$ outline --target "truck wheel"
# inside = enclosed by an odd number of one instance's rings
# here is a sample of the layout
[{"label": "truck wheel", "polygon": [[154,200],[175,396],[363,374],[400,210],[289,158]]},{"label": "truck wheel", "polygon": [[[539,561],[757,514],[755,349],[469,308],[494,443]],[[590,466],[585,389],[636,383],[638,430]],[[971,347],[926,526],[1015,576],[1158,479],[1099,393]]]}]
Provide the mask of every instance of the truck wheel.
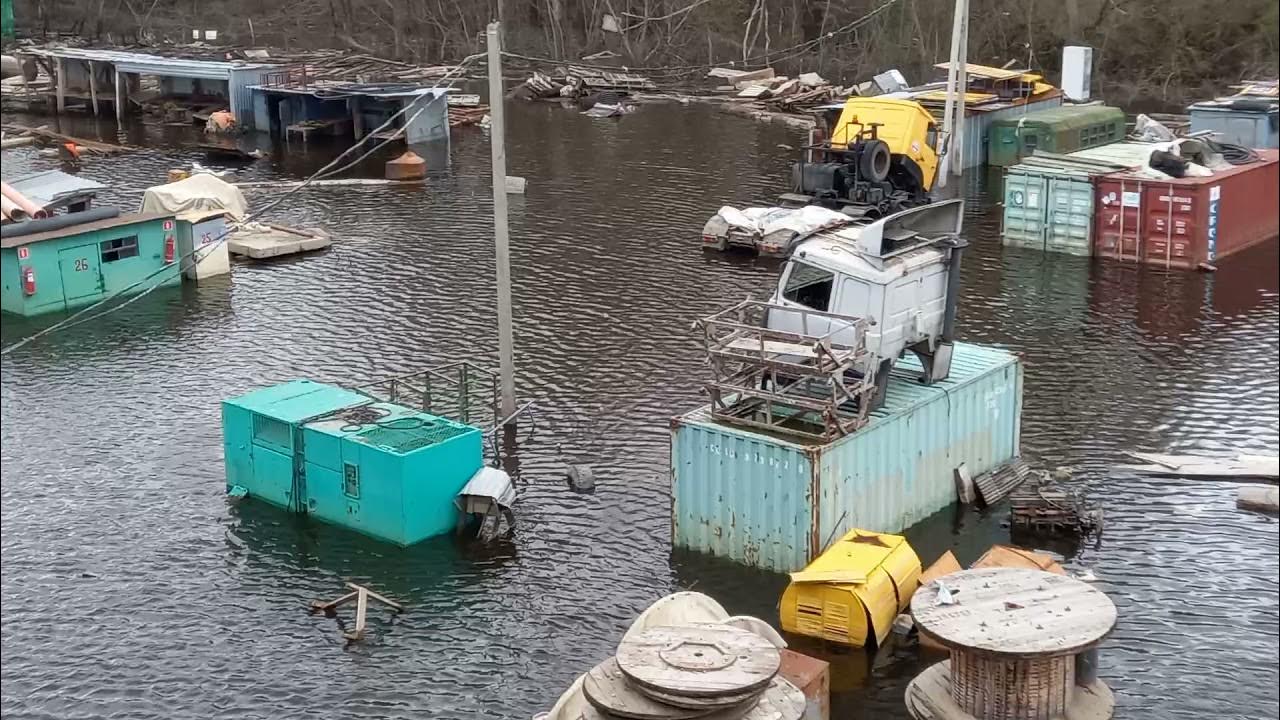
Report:
[{"label": "truck wheel", "polygon": [[864,144],[860,154],[858,167],[860,179],[876,182],[882,182],[887,178],[890,170],[892,159],[891,152],[886,142],[879,140],[868,140]]}]

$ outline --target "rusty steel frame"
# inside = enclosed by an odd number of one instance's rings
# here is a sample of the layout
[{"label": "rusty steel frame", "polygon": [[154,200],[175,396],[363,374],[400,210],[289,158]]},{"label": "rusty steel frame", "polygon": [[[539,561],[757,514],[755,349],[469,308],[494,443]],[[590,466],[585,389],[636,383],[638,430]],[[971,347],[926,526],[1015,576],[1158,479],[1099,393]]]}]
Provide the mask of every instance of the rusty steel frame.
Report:
[{"label": "rusty steel frame", "polygon": [[[747,300],[696,322],[713,376],[703,385],[711,398],[711,416],[727,423],[827,442],[851,433],[865,425],[875,388],[876,359],[865,347],[865,335],[870,322],[862,318],[759,301]],[[767,328],[769,314],[776,311],[799,315],[802,332]],[[812,321],[827,320],[835,327],[821,334],[807,332]],[[855,338],[852,344],[834,342],[835,334],[853,331]],[[801,355],[786,350],[803,350]],[[806,430],[804,424],[818,429]]]}]

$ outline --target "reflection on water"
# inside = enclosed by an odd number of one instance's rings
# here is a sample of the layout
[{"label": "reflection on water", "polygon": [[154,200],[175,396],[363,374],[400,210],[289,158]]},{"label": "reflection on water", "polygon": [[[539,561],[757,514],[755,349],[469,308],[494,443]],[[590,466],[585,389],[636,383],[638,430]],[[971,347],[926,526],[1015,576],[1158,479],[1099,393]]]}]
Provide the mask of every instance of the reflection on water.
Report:
[{"label": "reflection on water", "polygon": [[[771,199],[786,176],[792,132],[696,107],[650,106],[620,121],[595,121],[549,105],[511,107],[509,171],[529,179],[527,195],[510,197],[519,395],[539,401],[513,460],[521,495],[512,541],[481,549],[449,537],[402,550],[224,496],[218,401],[253,387],[298,377],[352,383],[464,357],[495,364],[488,146],[482,130],[459,129],[450,148],[427,151],[432,169],[426,189],[311,189],[289,198],[274,221],[331,228],[338,240],[328,252],[284,262],[236,265],[233,279],[158,291],[117,313],[33,343],[2,359],[0,439],[4,677],[0,711],[15,717],[243,718],[318,715],[337,717],[526,717],[548,706],[575,675],[609,653],[633,616],[658,596],[683,587],[709,592],[731,609],[774,620],[785,578],[669,548],[668,417],[699,403],[703,365],[689,323],[724,305],[768,290],[779,266],[751,257],[701,253],[697,232],[718,206]],[[1091,568],[1120,608],[1120,625],[1104,647],[1102,672],[1130,718],[1272,717],[1277,703],[1277,523],[1236,509],[1229,484],[1113,476],[1109,468],[1131,449],[1218,453],[1275,452],[1280,443],[1279,257],[1274,242],[1223,262],[1216,274],[1168,273],[1001,247],[998,207],[988,202],[982,177],[948,188],[970,198],[959,335],[1019,351],[1026,362],[1023,450],[1035,464],[1070,467],[1107,513],[1101,540],[1065,550],[1070,568]],[[926,663],[910,648],[844,652],[800,643],[833,661],[834,718],[904,718],[904,686]],[[112,184],[111,200],[131,208],[169,168],[212,163],[183,144],[197,135],[184,128],[131,125],[119,139],[149,150],[86,162],[82,174]],[[965,564],[1008,536],[1000,515],[947,510],[906,533],[926,563],[948,548]],[[310,600],[337,597],[345,580],[364,581],[408,606],[400,616],[371,613],[371,641],[346,649],[333,620],[306,614]],[[333,159],[334,145],[282,146],[254,137],[271,158],[232,170],[241,180],[298,179]],[[563,482],[570,463],[588,463],[598,479],[594,495],[572,494]],[[5,152],[6,177],[55,162],[25,149]],[[58,320],[5,318],[0,333],[6,345]],[[116,140],[114,123],[68,122],[65,131]],[[360,173],[378,177],[389,153],[366,160]],[[262,205],[281,191],[252,188],[250,204]]]}]

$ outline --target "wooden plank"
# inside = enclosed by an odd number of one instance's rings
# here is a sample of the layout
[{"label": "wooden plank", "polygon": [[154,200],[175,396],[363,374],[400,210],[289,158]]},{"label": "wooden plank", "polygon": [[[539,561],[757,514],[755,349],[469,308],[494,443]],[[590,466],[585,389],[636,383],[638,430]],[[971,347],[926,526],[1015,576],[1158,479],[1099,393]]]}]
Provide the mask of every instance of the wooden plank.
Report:
[{"label": "wooden plank", "polygon": [[1068,577],[1033,570],[990,568],[963,571],[949,575],[944,582],[958,602],[952,605],[939,605],[937,582],[920,588],[911,601],[912,614],[920,631],[951,648],[1007,657],[1051,657],[1076,654],[1094,645],[1110,633],[1116,622],[1116,608],[1107,596],[1090,585]]},{"label": "wooden plank", "polygon": [[316,612],[323,612],[328,613],[340,606],[349,602],[357,598],[358,592],[351,592],[327,603],[319,601],[313,601],[312,606],[312,610]]},{"label": "wooden plank", "polygon": [[731,349],[767,353],[779,355],[790,355],[811,358],[818,356],[812,344],[791,343],[778,341],[762,340],[747,338],[741,338],[730,342],[725,346]]},{"label": "wooden plank", "polygon": [[977,498],[983,505],[990,506],[1002,499],[1025,481],[1030,473],[1030,468],[1021,459],[1017,459],[973,479]]},{"label": "wooden plank", "polygon": [[866,573],[858,570],[845,568],[833,570],[804,570],[790,573],[791,582],[800,584],[811,583],[856,584],[864,584],[867,580]]},{"label": "wooden plank", "polygon": [[362,587],[358,592],[357,597],[357,606],[354,631],[349,636],[354,636],[354,639],[359,640],[363,639],[366,623],[366,619],[368,600],[368,591]]},{"label": "wooden plank", "polygon": [[346,586],[354,590],[362,590],[375,600],[392,608],[397,611],[403,611],[403,606],[398,603],[387,598],[363,586],[348,582]]},{"label": "wooden plank", "polygon": [[958,500],[961,504],[968,505],[973,503],[975,499],[975,488],[973,480],[970,475],[966,464],[962,463],[954,469],[953,478]]}]

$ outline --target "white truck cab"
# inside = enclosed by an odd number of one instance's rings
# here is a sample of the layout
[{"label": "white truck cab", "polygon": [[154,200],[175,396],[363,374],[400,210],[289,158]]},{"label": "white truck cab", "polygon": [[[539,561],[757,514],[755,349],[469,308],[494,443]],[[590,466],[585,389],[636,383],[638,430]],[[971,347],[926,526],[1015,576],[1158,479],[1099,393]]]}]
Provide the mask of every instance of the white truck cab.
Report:
[{"label": "white truck cab", "polygon": [[[795,243],[770,303],[786,307],[800,307],[868,320],[872,324],[865,335],[866,348],[881,359],[876,384],[886,383],[891,365],[909,349],[919,356],[925,371],[921,381],[928,383],[945,378],[949,372],[960,261],[965,242],[959,237],[963,220],[963,200],[949,200],[903,211],[867,224],[852,224],[820,230]],[[773,312],[766,323],[772,329],[821,334],[830,331],[839,319],[806,319],[810,327],[798,328],[800,313]],[[852,330],[847,338],[837,331],[831,338],[833,342],[855,342]],[[828,327],[812,327],[814,322],[825,323]]]}]

